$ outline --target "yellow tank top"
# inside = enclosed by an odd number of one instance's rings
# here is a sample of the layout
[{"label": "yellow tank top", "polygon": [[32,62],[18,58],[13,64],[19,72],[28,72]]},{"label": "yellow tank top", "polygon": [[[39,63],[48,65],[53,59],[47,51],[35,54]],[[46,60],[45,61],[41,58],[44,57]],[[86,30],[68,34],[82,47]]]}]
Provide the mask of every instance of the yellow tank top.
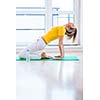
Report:
[{"label": "yellow tank top", "polygon": [[56,26],[52,28],[43,36],[43,38],[47,44],[52,41],[56,39],[60,36],[64,36],[66,31],[64,26]]}]

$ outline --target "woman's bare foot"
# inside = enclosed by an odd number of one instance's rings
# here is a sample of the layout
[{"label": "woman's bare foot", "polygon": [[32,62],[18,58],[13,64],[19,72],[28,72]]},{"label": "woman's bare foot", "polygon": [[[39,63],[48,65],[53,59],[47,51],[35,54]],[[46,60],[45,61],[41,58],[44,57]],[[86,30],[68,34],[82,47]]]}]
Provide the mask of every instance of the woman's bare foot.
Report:
[{"label": "woman's bare foot", "polygon": [[52,57],[47,55],[46,52],[42,52],[41,54],[41,58],[52,58]]}]

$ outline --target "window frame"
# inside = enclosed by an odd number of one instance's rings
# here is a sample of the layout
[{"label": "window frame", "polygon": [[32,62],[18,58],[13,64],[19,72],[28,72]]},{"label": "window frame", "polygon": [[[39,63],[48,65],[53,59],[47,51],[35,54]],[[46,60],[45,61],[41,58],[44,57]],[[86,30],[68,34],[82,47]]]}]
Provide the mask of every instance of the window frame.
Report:
[{"label": "window frame", "polygon": [[[20,9],[20,11],[16,6],[16,15],[19,14],[30,14],[28,13],[33,14],[44,14],[46,19],[44,20],[46,21],[45,24],[45,32],[46,32],[52,27],[53,23],[52,15],[55,14],[73,14],[75,17],[74,21],[76,22],[74,22],[75,24],[78,28],[78,33],[77,37],[78,39],[78,43],[77,44],[67,45],[64,46],[82,46],[82,15],[81,17],[82,13],[82,0],[72,0],[74,1],[73,6],[74,6],[73,9],[74,7],[73,11],[58,11],[60,10],[56,11],[53,11],[52,8],[52,1],[54,0],[45,0],[45,8],[44,6],[45,10],[43,11],[32,11],[32,8],[29,12],[28,10],[23,12],[24,11]],[[17,47],[19,44],[20,43],[16,43]],[[26,42],[25,45],[27,45]],[[54,46],[53,44],[52,46]]]}]

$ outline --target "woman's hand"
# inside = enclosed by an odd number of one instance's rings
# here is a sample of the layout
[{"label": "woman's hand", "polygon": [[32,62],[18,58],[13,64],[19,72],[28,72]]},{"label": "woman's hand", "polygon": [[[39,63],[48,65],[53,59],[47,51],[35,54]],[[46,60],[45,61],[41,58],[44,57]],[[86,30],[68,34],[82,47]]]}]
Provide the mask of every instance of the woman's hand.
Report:
[{"label": "woman's hand", "polygon": [[55,60],[59,60],[63,58],[64,57],[58,56],[54,56],[53,60],[54,59]]},{"label": "woman's hand", "polygon": [[62,57],[59,55],[57,56],[53,56],[56,57]]}]

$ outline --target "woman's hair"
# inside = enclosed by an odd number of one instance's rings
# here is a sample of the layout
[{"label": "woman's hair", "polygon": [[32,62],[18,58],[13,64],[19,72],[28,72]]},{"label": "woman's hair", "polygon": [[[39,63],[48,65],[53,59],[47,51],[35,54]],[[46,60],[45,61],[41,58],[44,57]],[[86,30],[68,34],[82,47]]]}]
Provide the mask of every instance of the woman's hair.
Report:
[{"label": "woman's hair", "polygon": [[75,41],[77,33],[77,28],[75,28],[71,30],[70,31],[66,29],[65,35],[67,35],[70,39],[73,38],[73,43]]}]

